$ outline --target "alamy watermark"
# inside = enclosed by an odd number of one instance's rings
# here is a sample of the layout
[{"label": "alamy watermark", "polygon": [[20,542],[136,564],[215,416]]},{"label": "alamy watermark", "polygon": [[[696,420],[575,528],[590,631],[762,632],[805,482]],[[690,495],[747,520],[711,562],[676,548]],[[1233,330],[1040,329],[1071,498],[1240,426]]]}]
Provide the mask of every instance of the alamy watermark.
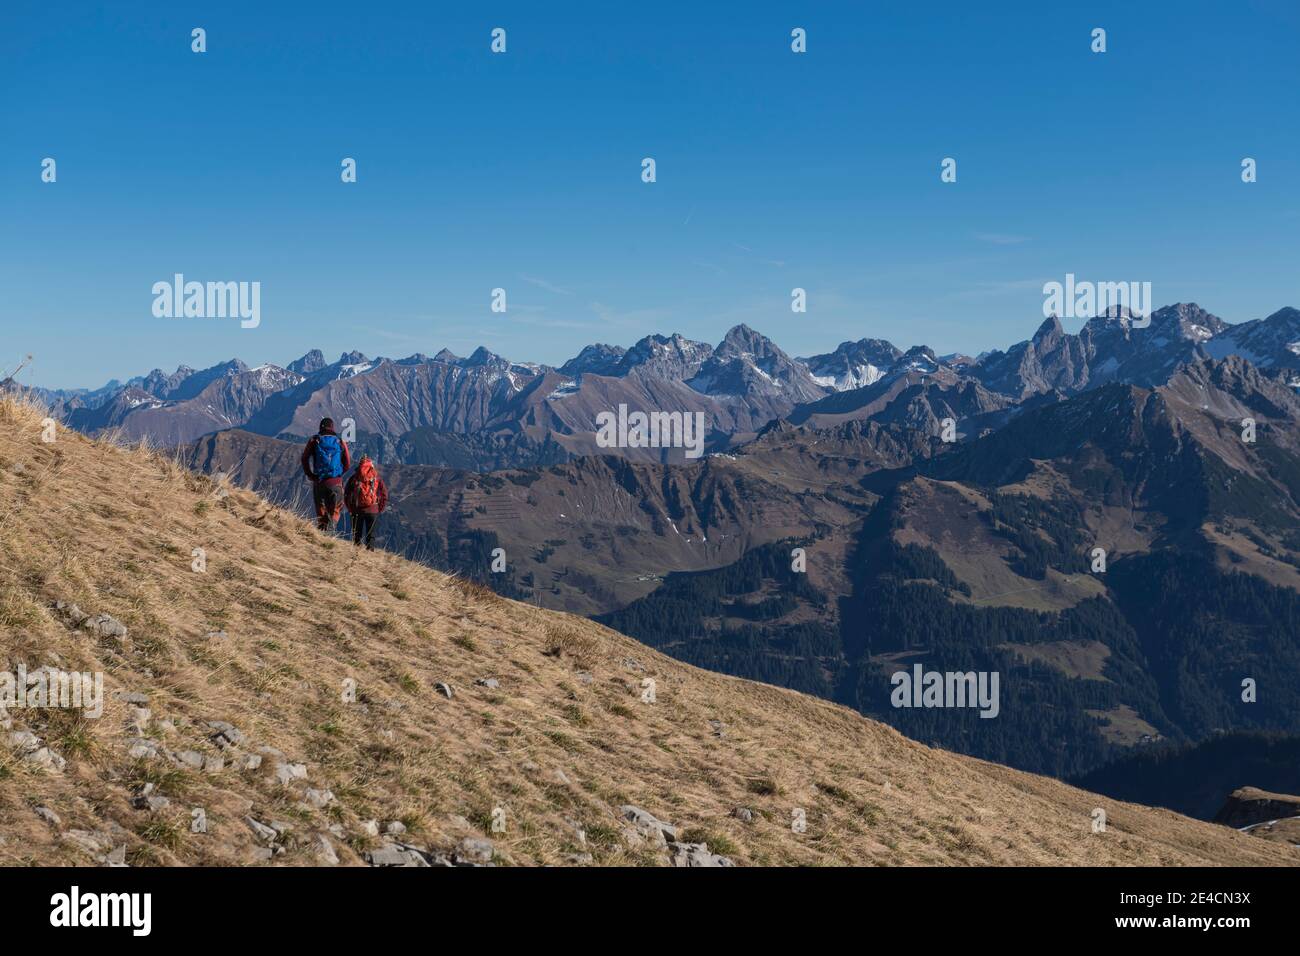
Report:
[{"label": "alamy watermark", "polygon": [[201,282],[185,281],[184,274],[176,273],[171,283],[160,281],[153,284],[152,293],[155,297],[152,308],[153,316],[160,318],[241,318],[241,328],[257,328],[260,324],[260,281]]},{"label": "alamy watermark", "polygon": [[979,707],[981,718],[996,718],[1000,711],[999,672],[950,672],[924,671],[921,664],[915,664],[911,673],[902,670],[891,675],[891,703],[896,708],[926,708],[939,707],[952,708]]},{"label": "alamy watermark", "polygon": [[1149,326],[1152,301],[1151,282],[1106,282],[1076,281],[1074,273],[1067,273],[1065,283],[1051,281],[1043,285],[1044,302],[1043,309],[1044,317],[1075,318],[1089,319],[1115,309],[1123,309],[1131,318],[1130,325],[1134,328],[1145,328]]},{"label": "alamy watermark", "polygon": [[603,411],[596,415],[596,444],[602,448],[683,448],[687,459],[700,458],[704,447],[705,416],[704,412],[628,412],[627,404],[619,404],[617,412]]},{"label": "alamy watermark", "polygon": [[0,709],[80,709],[87,718],[99,718],[103,712],[103,672],[69,672],[50,667],[43,667],[29,673],[25,664],[19,663],[16,672],[0,671]]}]

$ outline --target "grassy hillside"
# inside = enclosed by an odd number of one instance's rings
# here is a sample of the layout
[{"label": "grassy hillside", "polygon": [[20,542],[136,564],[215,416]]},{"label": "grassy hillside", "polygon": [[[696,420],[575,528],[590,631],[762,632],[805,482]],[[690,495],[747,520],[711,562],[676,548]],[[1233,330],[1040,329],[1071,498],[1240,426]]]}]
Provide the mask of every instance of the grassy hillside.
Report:
[{"label": "grassy hillside", "polygon": [[[0,633],[7,665],[104,672],[108,702],[99,720],[68,711],[11,709],[0,732],[0,863],[11,865],[123,860],[133,864],[305,864],[410,858],[408,849],[515,865],[575,863],[665,865],[673,858],[644,823],[639,835],[620,809],[633,804],[738,864],[1280,864],[1300,861],[1295,850],[1171,813],[1119,803],[1047,779],[927,748],[845,708],[785,690],[696,670],[591,622],[513,602],[386,553],[361,554],[247,491],[221,488],[156,454],[62,431],[53,443],[41,442],[41,412],[9,401],[0,403]],[[124,624],[126,635],[101,636],[59,601]],[[375,834],[371,821],[405,827],[397,842]],[[1106,809],[1108,830],[1091,833],[1093,807]],[[207,833],[191,832],[193,809],[206,815]],[[795,808],[806,811],[806,833],[790,827]],[[655,702],[643,701],[645,679],[655,681]],[[194,571],[196,547],[206,552],[206,570]]]}]

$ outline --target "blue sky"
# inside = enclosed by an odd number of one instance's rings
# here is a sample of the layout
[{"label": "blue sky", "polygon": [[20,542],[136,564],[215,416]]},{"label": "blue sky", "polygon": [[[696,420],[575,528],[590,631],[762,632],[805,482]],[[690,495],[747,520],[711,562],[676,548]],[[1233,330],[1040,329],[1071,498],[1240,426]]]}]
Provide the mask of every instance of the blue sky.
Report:
[{"label": "blue sky", "polygon": [[[1300,303],[1296,233],[1300,225],[1299,6],[1291,0],[1202,3],[389,3],[48,3],[8,0],[0,14],[0,370],[33,352],[31,383],[62,387],[231,358],[284,364],[311,348],[393,356],[485,345],[511,358],[558,364],[593,340],[625,345],[652,331],[717,341],[729,326],[746,321],[793,354],[810,354],[865,335],[971,353],[1025,339],[1042,319],[1042,284],[1048,280],[1152,281],[1155,302],[1193,301],[1234,322]],[[232,319],[155,319],[150,286],[179,272],[189,279],[261,281],[262,325],[244,330]],[[790,289],[808,290],[808,314],[790,313]],[[489,52],[491,28],[507,29],[507,54]],[[340,183],[341,158],[357,159],[358,183]],[[808,53],[790,52],[791,28],[807,29]],[[957,158],[958,182],[940,183],[942,158]],[[489,311],[492,288],[507,289],[508,313]],[[190,30],[207,29],[208,53],[191,53]],[[1260,181],[1242,184],[1240,161],[1256,158]],[[1094,26],[1107,29],[1107,53],[1089,51]],[[40,161],[56,158],[58,182],[40,182]],[[658,182],[640,182],[644,156],[656,158]]]}]

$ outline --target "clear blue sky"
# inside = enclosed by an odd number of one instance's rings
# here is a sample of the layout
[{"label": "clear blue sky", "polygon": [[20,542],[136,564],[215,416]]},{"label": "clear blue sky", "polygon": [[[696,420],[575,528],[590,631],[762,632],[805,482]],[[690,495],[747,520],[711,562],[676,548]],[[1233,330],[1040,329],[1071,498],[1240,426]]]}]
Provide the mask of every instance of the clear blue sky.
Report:
[{"label": "clear blue sky", "polygon": [[[1300,303],[1300,57],[1300,5],[1291,0],[1227,2],[636,3],[51,3],[7,0],[0,12],[0,369],[34,352],[32,383],[67,387],[232,358],[284,364],[312,347],[396,356],[448,346],[463,355],[480,343],[514,359],[559,363],[593,340],[626,345],[647,333],[676,331],[711,342],[743,320],[799,355],[865,335],[971,353],[1026,338],[1041,320],[1042,283],[1073,272],[1082,279],[1152,281],[1157,304],[1192,300],[1234,322]],[[262,326],[244,331],[235,320],[154,319],[150,287],[180,271],[192,279],[261,281]],[[808,289],[809,313],[789,312],[793,286]],[[342,157],[357,158],[359,183],[339,182]],[[1258,159],[1259,183],[1240,183],[1242,157]],[[790,52],[790,29],[807,28],[809,53]],[[940,160],[958,159],[958,183],[939,182]],[[507,288],[509,312],[489,311],[490,289]],[[508,30],[508,53],[491,55],[489,32]],[[1108,30],[1108,53],[1090,53],[1090,30]],[[190,52],[192,27],[207,28],[208,53]],[[657,159],[658,183],[640,182],[642,157]],[[58,183],[40,183],[40,161],[57,159]]]}]

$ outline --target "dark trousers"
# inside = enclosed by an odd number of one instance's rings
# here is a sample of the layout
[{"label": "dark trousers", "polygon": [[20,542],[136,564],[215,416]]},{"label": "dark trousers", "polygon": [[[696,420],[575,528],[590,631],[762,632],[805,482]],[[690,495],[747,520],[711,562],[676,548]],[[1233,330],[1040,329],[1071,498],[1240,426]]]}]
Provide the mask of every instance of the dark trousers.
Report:
[{"label": "dark trousers", "polygon": [[353,539],[354,545],[360,545],[364,536],[365,545],[368,550],[374,550],[374,535],[378,514],[357,513],[352,516]]},{"label": "dark trousers", "polygon": [[323,531],[327,530],[339,517],[343,496],[342,484],[337,480],[316,482],[313,487],[313,500],[318,521],[318,528]]}]

